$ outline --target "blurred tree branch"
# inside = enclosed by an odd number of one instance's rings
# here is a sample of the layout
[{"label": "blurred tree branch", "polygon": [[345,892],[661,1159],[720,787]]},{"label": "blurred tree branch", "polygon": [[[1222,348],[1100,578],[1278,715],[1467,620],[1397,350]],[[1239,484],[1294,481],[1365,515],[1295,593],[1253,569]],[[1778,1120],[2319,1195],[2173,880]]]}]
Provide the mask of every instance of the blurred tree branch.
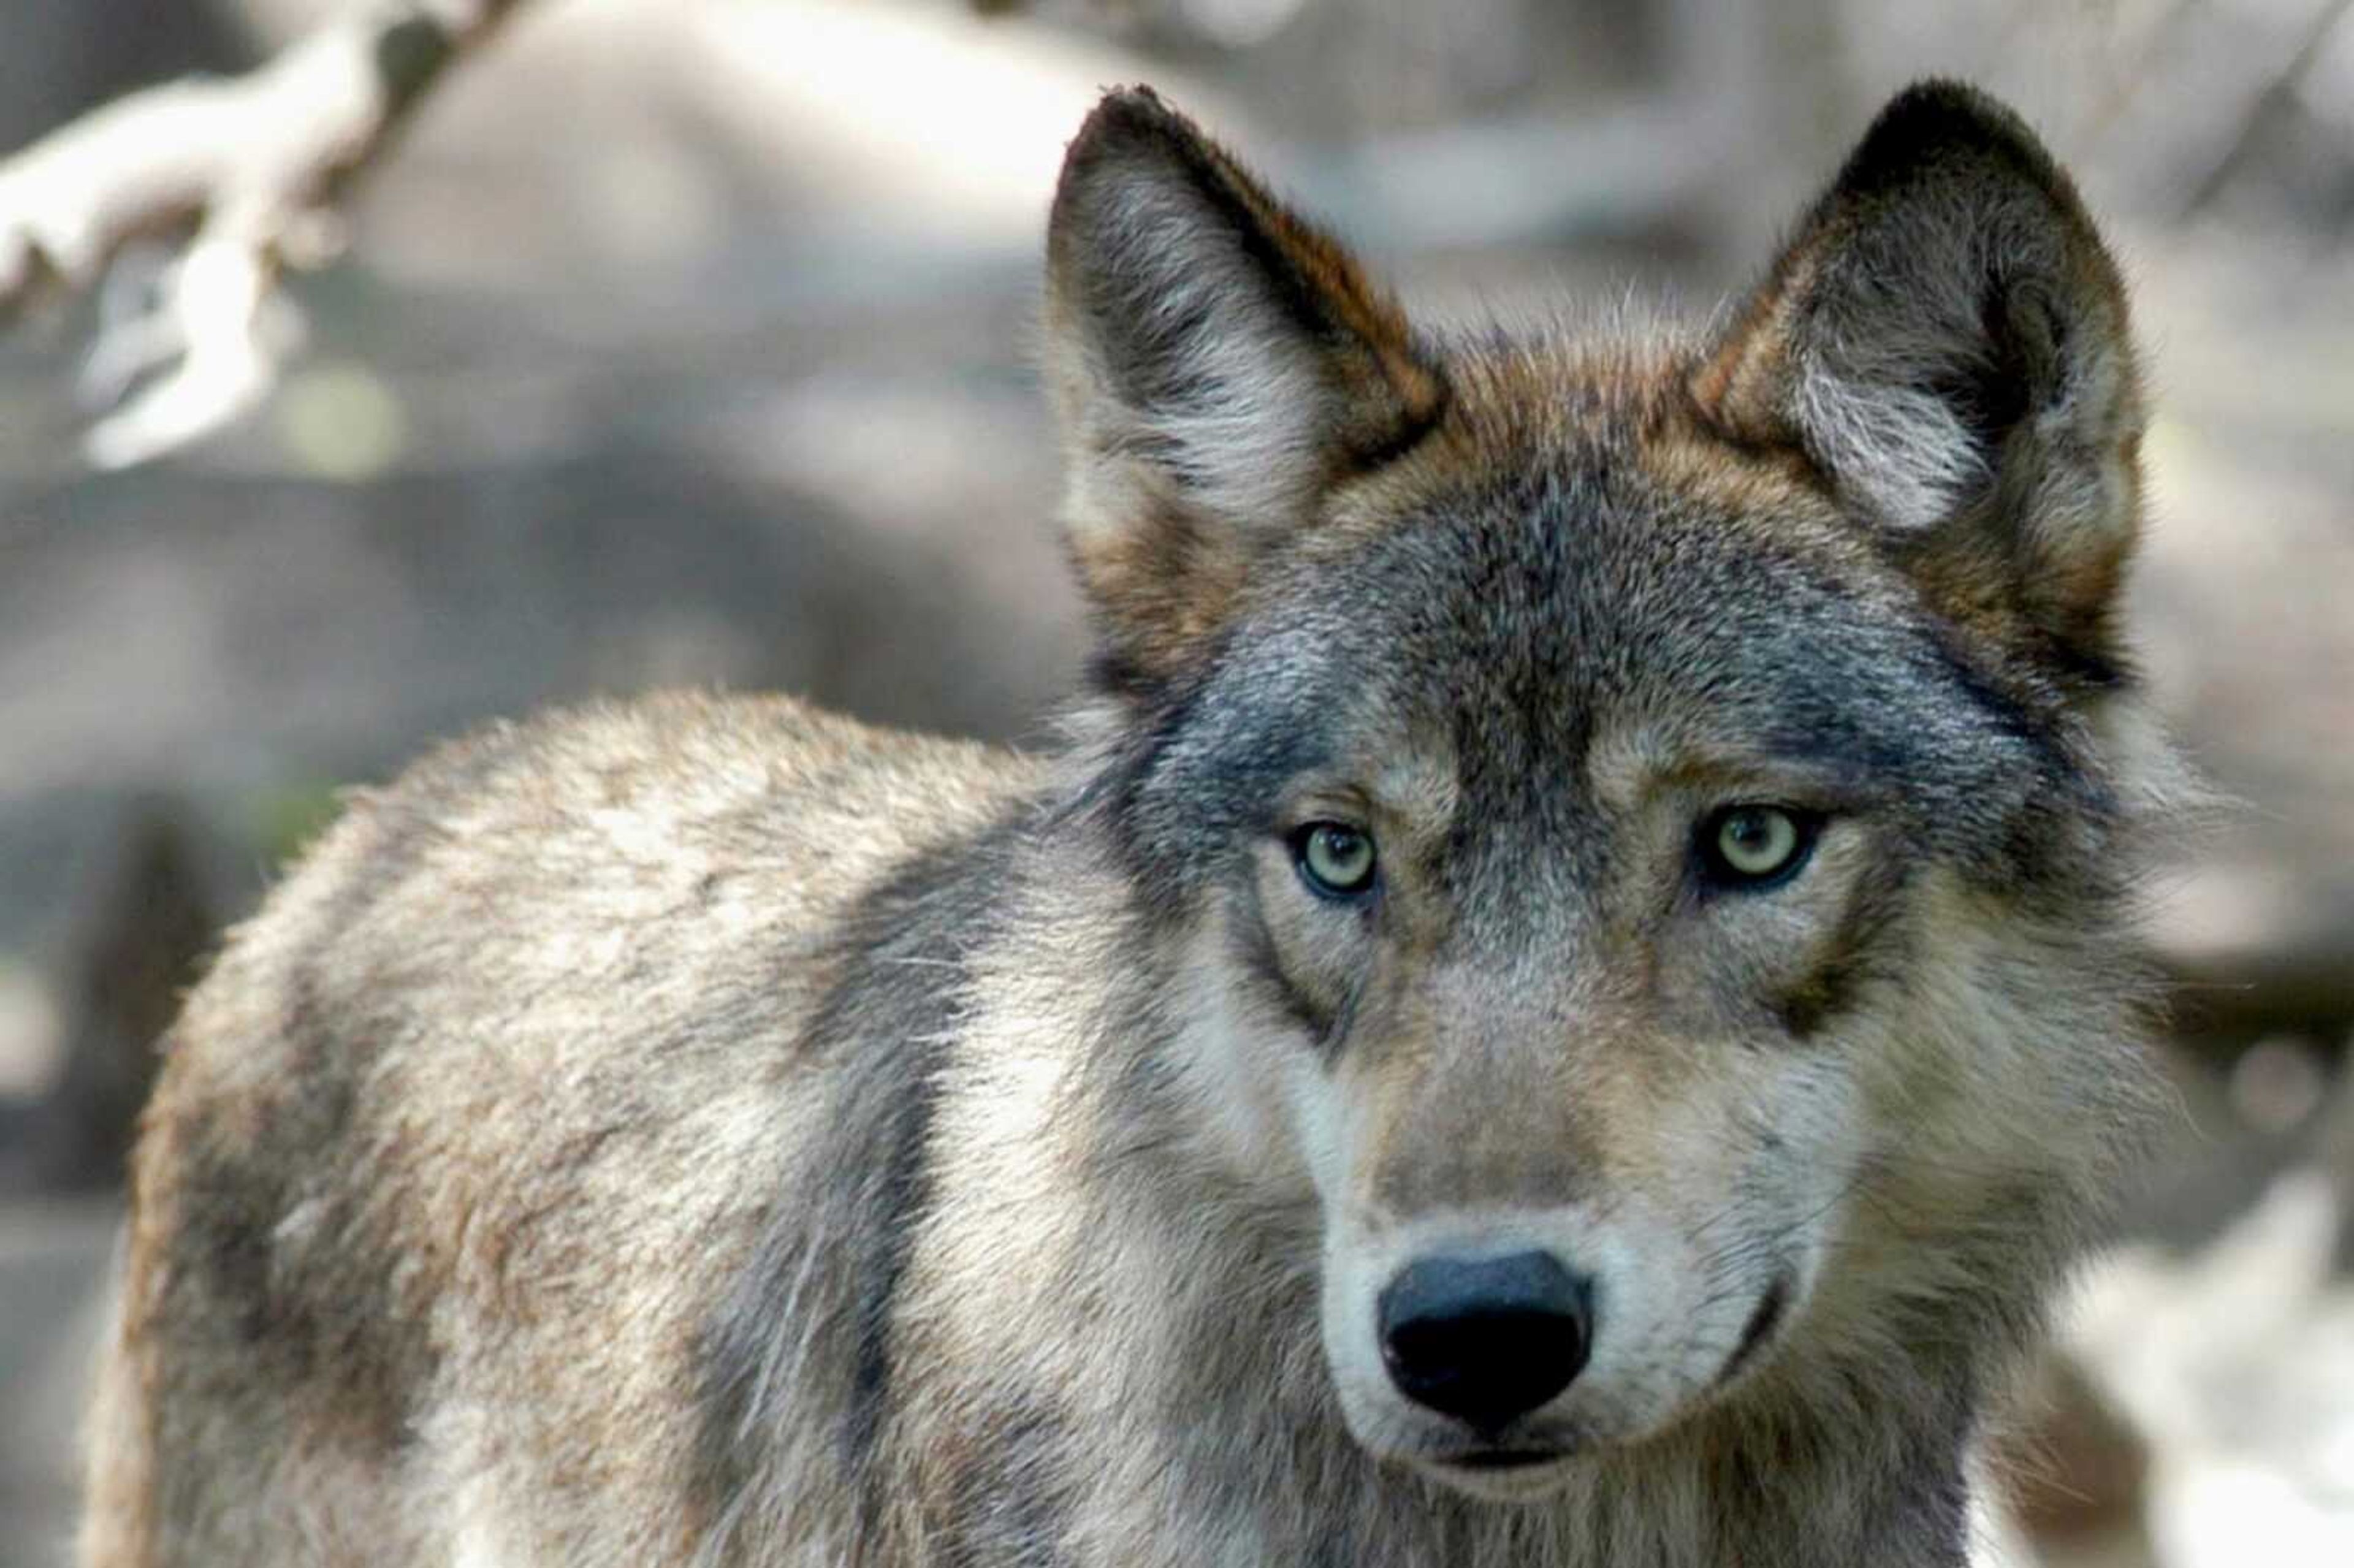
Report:
[{"label": "blurred tree branch", "polygon": [[92,111],[0,163],[0,320],[43,294],[92,290],[125,246],[146,236],[186,236],[145,306],[103,326],[85,368],[85,384],[111,405],[150,372],[163,372],[95,424],[85,438],[85,455],[99,467],[121,467],[162,454],[233,420],[267,393],[276,372],[265,313],[281,270],[321,266],[340,246],[334,206],[351,177],[379,154],[400,122],[455,60],[476,48],[523,0],[379,0],[306,37],[247,76],[189,80],[147,89]]},{"label": "blurred tree branch", "polygon": [[2324,54],[2334,32],[2354,5],[2354,0],[2328,0],[2313,15],[2293,58],[2267,84],[2243,118],[2235,139],[2187,201],[2179,220],[2187,222],[2204,212],[2247,164],[2274,116],[2292,102]]},{"label": "blurred tree branch", "polygon": [[[125,249],[142,239],[164,238],[173,249],[147,296],[124,311],[105,310],[80,376],[85,399],[104,411],[83,439],[84,456],[99,468],[125,467],[165,454],[219,429],[258,404],[275,382],[279,347],[270,311],[282,270],[317,269],[340,252],[344,234],[337,206],[352,178],[382,154],[394,132],[456,61],[479,48],[525,0],[368,0],[245,76],[187,79],[141,90],[94,111],[0,162],[0,325],[40,297],[95,291]],[[979,15],[1027,10],[1028,0],[964,0]]]}]

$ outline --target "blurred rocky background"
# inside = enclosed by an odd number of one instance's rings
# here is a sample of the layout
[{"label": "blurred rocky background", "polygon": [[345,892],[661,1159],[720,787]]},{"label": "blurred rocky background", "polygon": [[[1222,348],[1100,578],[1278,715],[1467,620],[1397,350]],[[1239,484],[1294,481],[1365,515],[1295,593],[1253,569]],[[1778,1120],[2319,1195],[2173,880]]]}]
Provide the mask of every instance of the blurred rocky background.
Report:
[{"label": "blurred rocky background", "polygon": [[[282,371],[257,412],[158,462],[97,472],[81,444],[113,376],[84,356],[157,280],[160,251],[132,250],[101,288],[0,336],[0,1568],[57,1563],[70,1522],[76,1410],[119,1202],[115,1177],[154,1036],[224,923],[247,913],[346,784],[381,779],[432,738],[546,703],[681,683],[788,688],[875,719],[1022,739],[1076,669],[1080,641],[1050,524],[1057,468],[1029,351],[1039,230],[1061,145],[1102,85],[1152,80],[1352,233],[1426,310],[1460,316],[1567,297],[1704,311],[1744,278],[1885,93],[1925,72],[1971,78],[2022,107],[2076,173],[2134,276],[2160,415],[2148,447],[2155,514],[2135,604],[2150,676],[2202,767],[2243,806],[2169,868],[2156,939],[2181,992],[2178,1123],[2112,1258],[2093,1269],[2002,1461],[2014,1554],[2057,1568],[2338,1568],[2354,1556],[2354,26],[2337,0],[535,0],[437,88],[355,195],[345,259],[295,281],[262,323]],[[0,151],[144,81],[252,65],[336,15],[345,0],[11,0],[0,17]]]}]

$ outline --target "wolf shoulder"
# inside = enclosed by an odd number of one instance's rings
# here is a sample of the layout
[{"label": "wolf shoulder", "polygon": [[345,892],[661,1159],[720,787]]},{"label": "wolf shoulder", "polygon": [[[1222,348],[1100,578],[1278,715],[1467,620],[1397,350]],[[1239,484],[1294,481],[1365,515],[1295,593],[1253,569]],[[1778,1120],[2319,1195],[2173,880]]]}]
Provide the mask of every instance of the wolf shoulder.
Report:
[{"label": "wolf shoulder", "polygon": [[[553,714],[444,746],[386,787],[355,792],[345,813],[231,938],[170,1033],[135,1164],[121,1343],[100,1401],[88,1563],[302,1562],[282,1552],[314,1529],[369,1543],[349,1560],[429,1560],[447,1544],[418,1497],[461,1483],[518,1499],[508,1511],[550,1540],[638,1540],[686,1530],[665,1457],[691,1453],[700,1335],[781,1194],[805,1193],[850,1061],[873,1057],[884,1071],[902,1044],[875,1031],[814,1038],[810,1024],[873,933],[861,914],[914,863],[952,862],[1028,795],[1035,767],[1009,752],[865,728],[785,699],[681,695]],[[514,1414],[503,1461],[492,1464],[464,1425],[484,1402]],[[550,1478],[578,1452],[602,1455],[594,1505]],[[420,1493],[384,1467],[407,1452],[436,1457]],[[191,1500],[270,1496],[249,1510]]]},{"label": "wolf shoulder", "polygon": [[345,813],[224,950],[174,1035],[175,1077],[246,1078],[264,1096],[322,1094],[321,1081],[355,1080],[401,1097],[426,1116],[564,1118],[583,1096],[629,1086],[637,1116],[659,1118],[658,1096],[690,1101],[717,1081],[779,1080],[845,938],[836,924],[897,866],[981,834],[1035,785],[1036,764],[1004,749],[862,726],[789,698],[680,694],[566,710],[486,729],[433,751],[388,786],[355,792]]}]

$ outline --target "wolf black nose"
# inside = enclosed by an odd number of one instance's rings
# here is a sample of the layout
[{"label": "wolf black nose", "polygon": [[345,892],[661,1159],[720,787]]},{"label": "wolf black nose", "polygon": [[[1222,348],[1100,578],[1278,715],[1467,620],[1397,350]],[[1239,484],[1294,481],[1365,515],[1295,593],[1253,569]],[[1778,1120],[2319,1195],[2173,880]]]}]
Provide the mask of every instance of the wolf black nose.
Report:
[{"label": "wolf black nose", "polygon": [[1381,1294],[1377,1313],[1384,1361],[1398,1389],[1415,1402],[1491,1433],[1550,1401],[1575,1380],[1587,1361],[1591,1333],[1590,1288],[1547,1252],[1529,1251],[1490,1259],[1427,1258],[1401,1270]]}]

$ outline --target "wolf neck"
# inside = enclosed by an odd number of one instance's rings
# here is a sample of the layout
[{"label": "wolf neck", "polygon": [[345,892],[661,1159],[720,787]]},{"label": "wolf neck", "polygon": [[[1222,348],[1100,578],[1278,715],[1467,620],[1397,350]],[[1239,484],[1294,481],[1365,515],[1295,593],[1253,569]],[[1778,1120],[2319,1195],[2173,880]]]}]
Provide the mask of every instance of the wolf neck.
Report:
[{"label": "wolf neck", "polygon": [[[1066,879],[1102,875],[1103,859],[1043,840],[1031,845],[1026,909],[972,959],[971,1001],[942,1077],[932,1145],[934,1202],[908,1276],[909,1308],[935,1325],[900,1361],[973,1383],[921,1391],[923,1401],[965,1427],[959,1448],[991,1474],[903,1474],[907,1495],[928,1499],[917,1556],[1007,1563],[1311,1563],[1367,1568],[1446,1563],[1458,1568],[1696,1568],[1735,1561],[1759,1568],[1904,1568],[1964,1562],[1963,1455],[1971,1431],[1970,1368],[1928,1364],[1929,1347],[1971,1342],[1924,1320],[1903,1365],[1785,1369],[1664,1439],[1592,1461],[1556,1502],[1522,1508],[1474,1502],[1405,1471],[1375,1466],[1347,1435],[1330,1385],[1317,1326],[1319,1227],[1311,1198],[1278,1173],[1262,1183],[1227,1157],[1169,1042],[1191,1001],[1182,969],[1137,912],[1109,920]],[[950,1352],[975,1341],[995,1347],[984,1365]],[[1803,1375],[1808,1386],[1774,1397],[1775,1386]]]}]

